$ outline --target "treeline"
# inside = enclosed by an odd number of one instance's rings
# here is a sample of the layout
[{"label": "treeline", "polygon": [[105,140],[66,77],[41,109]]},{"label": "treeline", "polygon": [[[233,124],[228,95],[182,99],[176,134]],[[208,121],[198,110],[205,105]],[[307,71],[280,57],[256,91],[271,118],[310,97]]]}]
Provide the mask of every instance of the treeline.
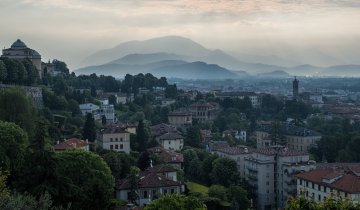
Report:
[{"label": "treeline", "polygon": [[0,61],[0,82],[7,84],[29,85],[31,85],[35,84],[39,82],[39,72],[29,59],[25,59],[21,61],[14,59],[9,59],[1,56]]}]

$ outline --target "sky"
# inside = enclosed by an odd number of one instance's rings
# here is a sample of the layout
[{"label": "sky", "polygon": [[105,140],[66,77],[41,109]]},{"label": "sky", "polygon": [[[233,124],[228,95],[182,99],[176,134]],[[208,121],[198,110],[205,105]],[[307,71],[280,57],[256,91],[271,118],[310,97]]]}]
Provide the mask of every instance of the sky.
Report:
[{"label": "sky", "polygon": [[76,68],[85,57],[99,50],[113,47],[123,42],[134,40],[142,40],[161,36],[174,35],[187,37],[211,49],[221,49],[230,53],[240,59],[295,65],[308,63],[317,65],[352,64],[360,64],[360,0],[0,0],[0,47],[8,47],[18,38],[22,39],[28,46],[40,52],[45,60],[57,58],[68,63],[71,68]]}]

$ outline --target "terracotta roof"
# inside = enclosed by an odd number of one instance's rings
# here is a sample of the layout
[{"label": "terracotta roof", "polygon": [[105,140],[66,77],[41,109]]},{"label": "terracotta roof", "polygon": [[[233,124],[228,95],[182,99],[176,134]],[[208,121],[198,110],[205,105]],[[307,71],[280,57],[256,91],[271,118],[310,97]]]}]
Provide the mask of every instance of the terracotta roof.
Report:
[{"label": "terracotta roof", "polygon": [[108,127],[104,129],[103,128],[100,132],[103,134],[107,134],[122,133],[128,133],[125,129],[124,127],[120,126],[112,126]]},{"label": "terracotta roof", "polygon": [[[138,187],[139,189],[144,188],[153,188],[164,187],[179,186],[182,185],[178,182],[171,180],[167,178],[163,175],[155,172],[151,172],[149,173],[145,171],[146,172],[141,172],[138,177]],[[124,178],[126,179],[119,180],[116,186],[116,189],[121,190],[130,189],[131,185],[130,186],[130,181],[128,178]]]},{"label": "terracotta roof", "polygon": [[276,154],[280,156],[296,156],[307,155],[308,153],[304,151],[300,151],[287,148],[276,148],[269,147],[265,148],[256,149],[252,152],[266,155],[276,155]]},{"label": "terracotta roof", "polygon": [[[323,165],[318,166],[317,169],[299,174],[296,175],[297,178],[308,181],[313,182],[317,184],[325,186],[345,192],[354,194],[355,193],[360,193],[360,177],[355,174],[351,169],[352,165],[350,164],[348,165],[346,164],[341,167],[327,167]],[[356,167],[360,167],[357,163]],[[333,182],[329,182],[332,178]]]},{"label": "terracotta roof", "polygon": [[149,148],[147,151],[156,156],[158,156],[160,160],[166,163],[183,163],[184,161],[183,155],[180,153],[160,147],[152,147],[154,148]]},{"label": "terracotta roof", "polygon": [[166,133],[171,132],[176,132],[176,127],[168,124],[162,123],[160,124],[158,124],[150,127],[152,135],[155,136],[160,136]]},{"label": "terracotta roof", "polygon": [[166,133],[160,136],[159,139],[160,140],[172,140],[183,139],[183,137],[179,134],[176,132],[168,132],[170,133]]},{"label": "terracotta roof", "polygon": [[161,165],[156,165],[152,167],[147,168],[146,171],[151,173],[155,172],[156,173],[174,172],[178,171],[177,170],[171,166],[169,165],[159,164]]},{"label": "terracotta roof", "polygon": [[252,153],[253,149],[252,148],[244,147],[233,147],[227,146],[229,147],[221,147],[213,150],[217,151],[232,155],[247,154],[248,154]]},{"label": "terracotta roof", "polygon": [[64,150],[70,148],[81,148],[86,146],[90,144],[90,143],[84,140],[79,139],[75,138],[70,138],[72,139],[65,140],[64,142],[60,142],[59,144],[54,145],[54,149],[57,150]]}]

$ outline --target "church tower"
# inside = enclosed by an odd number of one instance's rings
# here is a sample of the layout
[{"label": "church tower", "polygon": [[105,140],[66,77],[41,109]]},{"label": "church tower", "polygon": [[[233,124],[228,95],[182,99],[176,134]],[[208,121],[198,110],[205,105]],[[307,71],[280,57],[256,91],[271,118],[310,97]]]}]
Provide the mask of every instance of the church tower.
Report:
[{"label": "church tower", "polygon": [[295,78],[293,81],[293,99],[296,100],[298,99],[299,93],[299,80],[296,79],[296,75]]}]

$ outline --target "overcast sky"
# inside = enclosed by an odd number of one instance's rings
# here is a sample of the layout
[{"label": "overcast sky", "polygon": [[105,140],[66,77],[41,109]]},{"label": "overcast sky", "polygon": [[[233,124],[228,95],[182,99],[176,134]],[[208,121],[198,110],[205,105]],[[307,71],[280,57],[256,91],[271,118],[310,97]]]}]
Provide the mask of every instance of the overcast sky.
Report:
[{"label": "overcast sky", "polygon": [[293,55],[314,53],[327,54],[341,63],[360,63],[360,0],[0,0],[0,47],[8,47],[15,39],[20,38],[29,46],[39,51],[45,59],[56,58],[66,61],[73,68],[86,57],[98,50],[112,47],[122,42],[133,40],[139,40],[168,35],[178,35],[187,37],[211,49],[219,48],[233,53],[244,54],[276,55],[286,59],[298,59],[289,55],[289,49]]}]

